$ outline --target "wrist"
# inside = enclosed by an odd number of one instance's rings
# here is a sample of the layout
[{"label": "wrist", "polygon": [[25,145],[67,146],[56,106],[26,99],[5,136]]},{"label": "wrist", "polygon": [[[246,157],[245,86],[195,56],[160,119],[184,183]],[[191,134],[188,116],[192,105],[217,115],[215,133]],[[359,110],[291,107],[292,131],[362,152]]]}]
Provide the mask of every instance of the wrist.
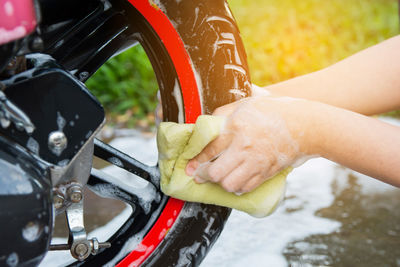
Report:
[{"label": "wrist", "polygon": [[325,133],[326,129],[326,121],[329,116],[330,112],[330,106],[317,102],[306,100],[299,100],[297,104],[298,106],[297,108],[293,109],[293,113],[291,115],[294,119],[295,129],[293,132],[293,138],[298,141],[299,145],[299,149],[300,153],[307,155],[318,155],[322,156],[324,150],[323,146]]}]

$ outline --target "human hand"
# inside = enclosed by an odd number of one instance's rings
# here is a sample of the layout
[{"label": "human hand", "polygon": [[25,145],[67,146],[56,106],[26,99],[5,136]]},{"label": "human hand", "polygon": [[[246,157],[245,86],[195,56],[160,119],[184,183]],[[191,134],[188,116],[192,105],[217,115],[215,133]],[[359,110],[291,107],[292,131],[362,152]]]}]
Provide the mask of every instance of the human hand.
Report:
[{"label": "human hand", "polygon": [[230,192],[241,193],[250,192],[266,180],[285,168],[296,164],[296,161],[303,159],[309,152],[307,113],[308,101],[290,98],[275,98],[260,96],[258,97],[251,97],[226,105],[215,110],[214,115],[227,117],[226,124],[220,135],[215,140],[205,147],[203,151],[187,164],[186,173],[190,176],[194,176],[196,182],[200,183],[208,181],[218,183],[226,190]]}]

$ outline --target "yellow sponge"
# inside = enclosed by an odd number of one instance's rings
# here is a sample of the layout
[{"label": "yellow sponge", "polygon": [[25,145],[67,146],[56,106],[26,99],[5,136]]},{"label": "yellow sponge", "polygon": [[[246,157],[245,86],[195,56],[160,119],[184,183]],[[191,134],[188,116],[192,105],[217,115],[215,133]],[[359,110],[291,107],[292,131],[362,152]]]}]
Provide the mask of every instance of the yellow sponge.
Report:
[{"label": "yellow sponge", "polygon": [[256,217],[263,217],[268,215],[274,211],[284,196],[286,181],[286,177],[292,168],[287,168],[276,175],[251,192],[239,195],[225,191],[220,185],[211,182],[200,184],[195,183],[192,177],[186,175],[185,170],[187,162],[201,152],[204,147],[218,136],[225,121],[224,117],[206,115],[198,116],[196,124],[179,124],[171,122],[162,122],[159,127],[157,136],[157,140],[159,156],[159,164],[161,176],[161,189],[163,193],[172,197],[187,201],[218,205],[238,209]]}]

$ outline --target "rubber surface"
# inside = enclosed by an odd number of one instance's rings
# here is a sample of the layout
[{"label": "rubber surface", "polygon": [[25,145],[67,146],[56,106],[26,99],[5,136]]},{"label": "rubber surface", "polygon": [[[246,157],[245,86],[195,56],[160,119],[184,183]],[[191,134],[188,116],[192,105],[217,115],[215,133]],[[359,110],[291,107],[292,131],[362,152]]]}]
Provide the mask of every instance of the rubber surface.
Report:
[{"label": "rubber surface", "polygon": [[[251,86],[244,49],[233,17],[225,1],[159,1],[155,2],[131,1],[145,17],[154,20],[149,22],[158,34],[170,54],[178,75],[183,98],[186,122],[193,122],[200,113],[196,106],[201,103],[202,113],[210,113],[217,107],[249,95]],[[151,231],[137,248],[121,262],[121,266],[138,266],[143,262],[143,266],[198,266],[219,235],[230,213],[230,209],[217,206],[186,202],[172,228],[165,228],[168,232],[164,239],[157,245],[146,242],[151,236]],[[194,82],[196,83],[200,99],[193,98]],[[191,66],[191,72],[187,71],[186,63],[181,59],[188,59]],[[177,32],[182,43],[177,45],[176,36],[171,24]],[[189,58],[183,53],[181,44],[188,53]],[[178,50],[181,54],[174,60],[174,55]],[[165,16],[169,19],[170,25],[164,21]],[[192,83],[187,81],[189,76],[193,79]]]}]

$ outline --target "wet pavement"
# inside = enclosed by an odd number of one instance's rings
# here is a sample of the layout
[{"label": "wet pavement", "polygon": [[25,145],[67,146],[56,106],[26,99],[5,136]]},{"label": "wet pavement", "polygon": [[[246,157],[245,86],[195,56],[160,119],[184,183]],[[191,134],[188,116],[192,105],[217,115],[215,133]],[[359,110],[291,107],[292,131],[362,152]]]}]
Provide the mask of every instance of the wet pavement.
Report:
[{"label": "wet pavement", "polygon": [[271,266],[360,266],[365,267],[388,266],[400,266],[400,189],[355,172],[324,159],[312,159],[292,172],[288,177],[286,197],[282,204],[272,216],[261,219],[253,218],[244,213],[233,211],[223,232],[211,251],[200,267],[226,266],[233,267],[246,266],[258,267]]},{"label": "wet pavement", "polygon": [[[388,185],[354,172],[323,159],[313,159],[293,171],[289,176],[285,201],[272,216],[260,220],[238,211],[233,211],[222,234],[200,267],[227,266],[231,267],[247,265],[252,266],[360,266],[400,266],[400,189]],[[121,202],[102,199],[89,192],[86,196],[87,211],[85,219],[89,232],[105,224],[124,209],[125,205]],[[136,134],[132,136],[115,139],[116,144],[142,157],[154,158],[155,152],[148,148],[155,147],[154,135],[141,136]],[[66,236],[66,227],[61,214],[56,220],[57,226],[55,236]],[[42,266],[53,266],[54,262],[48,261]]]},{"label": "wet pavement", "polygon": [[363,186],[354,174],[349,174],[343,188],[339,187],[336,179],[332,185],[332,191],[335,197],[333,203],[328,207],[318,210],[314,215],[341,222],[340,228],[329,234],[316,234],[290,242],[282,251],[290,266],[400,266],[400,189],[362,192]]}]

